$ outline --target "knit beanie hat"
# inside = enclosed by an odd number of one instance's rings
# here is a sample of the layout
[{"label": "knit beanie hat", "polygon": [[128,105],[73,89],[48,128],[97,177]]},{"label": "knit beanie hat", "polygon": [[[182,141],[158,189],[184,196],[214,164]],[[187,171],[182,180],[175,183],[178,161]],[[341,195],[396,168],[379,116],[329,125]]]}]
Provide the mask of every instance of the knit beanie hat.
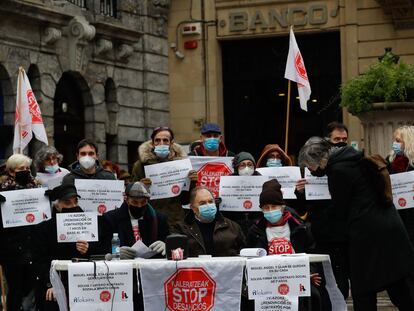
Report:
[{"label": "knit beanie hat", "polygon": [[253,162],[254,166],[256,166],[256,163],[254,158],[250,153],[246,152],[240,152],[234,157],[233,162],[233,168],[237,168],[241,162],[245,160],[249,160]]},{"label": "knit beanie hat", "polygon": [[283,205],[285,204],[281,190],[281,186],[279,182],[275,179],[271,179],[263,184],[262,189],[262,191],[259,198],[260,206],[261,207],[266,204]]}]

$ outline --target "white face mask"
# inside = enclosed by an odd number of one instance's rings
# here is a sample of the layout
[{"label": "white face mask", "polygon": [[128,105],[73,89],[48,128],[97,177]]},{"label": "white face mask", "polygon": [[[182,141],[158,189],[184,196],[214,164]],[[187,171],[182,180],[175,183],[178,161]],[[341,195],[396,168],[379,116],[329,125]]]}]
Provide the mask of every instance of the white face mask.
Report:
[{"label": "white face mask", "polygon": [[95,165],[95,159],[89,156],[84,156],[79,159],[80,166],[81,165],[85,170],[89,169]]},{"label": "white face mask", "polygon": [[254,168],[248,167],[244,167],[246,168],[240,169],[238,170],[239,176],[252,176],[254,172]]}]

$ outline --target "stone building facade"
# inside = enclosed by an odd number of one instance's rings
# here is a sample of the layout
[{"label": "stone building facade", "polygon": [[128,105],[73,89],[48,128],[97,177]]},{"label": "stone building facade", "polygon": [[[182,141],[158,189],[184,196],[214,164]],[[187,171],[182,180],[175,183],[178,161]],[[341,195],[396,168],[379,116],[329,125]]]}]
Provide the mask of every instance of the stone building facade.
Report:
[{"label": "stone building facade", "polygon": [[[22,66],[28,75],[42,112],[50,144],[54,144],[66,157],[65,165],[74,159],[74,149],[78,140],[85,137],[94,139],[98,144],[100,156],[125,166],[134,160],[136,149],[140,142],[147,140],[153,127],[169,124],[168,46],[167,37],[167,22],[170,4],[168,0],[7,0],[3,0],[0,9],[0,117],[1,140],[0,159],[11,155],[13,131],[18,67]],[[39,143],[31,143],[29,153],[33,155]]]}]

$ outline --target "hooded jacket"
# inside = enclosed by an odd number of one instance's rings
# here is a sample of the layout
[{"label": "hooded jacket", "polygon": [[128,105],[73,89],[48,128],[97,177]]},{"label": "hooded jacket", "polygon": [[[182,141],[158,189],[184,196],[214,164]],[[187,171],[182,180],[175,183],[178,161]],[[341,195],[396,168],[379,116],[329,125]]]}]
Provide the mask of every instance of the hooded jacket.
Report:
[{"label": "hooded jacket", "polygon": [[[134,164],[132,171],[132,182],[139,181],[143,178],[145,178],[144,166],[161,163],[168,161],[180,160],[188,157],[183,148],[178,143],[173,143],[170,149],[170,153],[166,159],[159,159],[152,150],[154,150],[154,146],[151,140],[149,140],[141,144],[138,149],[138,159]],[[180,221],[182,221],[184,217],[184,211],[182,208],[182,195],[175,197],[162,199],[152,200],[150,202],[154,209],[168,216],[168,222],[170,226],[172,226]]]},{"label": "hooded jacket", "polygon": [[292,161],[288,155],[280,148],[278,144],[268,144],[263,149],[258,161],[257,162],[257,168],[266,167],[267,158],[269,153],[277,151],[281,156],[282,164],[284,166],[292,166]]},{"label": "hooded jacket", "polygon": [[78,161],[77,161],[70,165],[70,173],[64,176],[62,182],[62,184],[70,184],[74,185],[75,184],[74,180],[77,179],[95,179],[110,180],[114,180],[116,179],[113,173],[104,169],[103,169],[98,160],[96,160],[95,169],[96,167],[95,173],[91,174],[87,174],[82,170],[80,165]]}]

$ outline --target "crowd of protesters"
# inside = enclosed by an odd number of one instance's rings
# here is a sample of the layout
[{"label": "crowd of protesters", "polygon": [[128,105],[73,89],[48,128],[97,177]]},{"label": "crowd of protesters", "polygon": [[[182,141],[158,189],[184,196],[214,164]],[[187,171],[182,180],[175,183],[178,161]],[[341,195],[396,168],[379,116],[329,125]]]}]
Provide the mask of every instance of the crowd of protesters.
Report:
[{"label": "crowd of protesters", "polygon": [[[58,310],[49,276],[50,263],[54,259],[87,258],[94,255],[110,253],[112,233],[118,233],[121,247],[121,259],[132,259],[137,256],[132,246],[139,239],[156,253],[155,257],[165,257],[167,236],[171,233],[187,235],[189,256],[193,257],[206,254],[214,256],[236,256],[244,246],[266,248],[268,255],[279,254],[274,250],[281,239],[286,243],[285,253],[329,253],[337,285],[345,299],[352,295],[355,310],[369,311],[376,310],[376,293],[385,290],[399,310],[414,310],[414,248],[414,209],[396,210],[393,205],[383,206],[360,164],[363,153],[347,146],[348,130],[343,124],[332,122],[328,126],[325,138],[311,137],[298,153],[302,176],[306,166],[314,176],[327,176],[331,200],[305,200],[306,178],[296,181],[295,193],[298,200],[284,200],[279,181],[275,179],[264,182],[260,197],[261,212],[220,212],[220,201],[208,188],[197,186],[198,174],[192,169],[188,174],[190,184],[188,190],[173,198],[151,199],[151,179],[145,176],[144,166],[196,156],[233,157],[233,175],[246,177],[260,175],[256,168],[292,166],[294,161],[276,144],[265,145],[257,161],[249,152],[233,153],[226,148],[221,129],[217,124],[207,123],[201,128],[200,140],[192,144],[189,154],[174,139],[174,132],[168,127],[155,128],[149,140],[138,146],[138,158],[130,173],[111,161],[100,159],[97,145],[89,139],[81,140],[76,149],[76,161],[67,169],[61,167],[62,155],[52,146],[45,146],[39,150],[33,160],[21,153],[9,156],[0,179],[0,192],[41,187],[50,188],[45,192],[51,202],[52,218],[37,225],[6,228],[0,226],[0,262],[8,285],[7,310]],[[78,203],[79,196],[75,184],[75,179],[125,180],[124,202],[119,208],[98,217],[99,242],[78,241],[73,243],[58,243],[56,239],[56,213],[83,212]],[[390,155],[385,155],[390,175],[414,170],[414,126],[403,126],[395,130]],[[332,310],[324,286],[324,276],[319,266],[311,266],[312,302],[300,304],[300,310]],[[142,311],[142,305],[134,298],[134,308]],[[252,310],[252,305],[246,302],[241,309]],[[188,210],[182,209],[185,204],[190,205]]]}]

